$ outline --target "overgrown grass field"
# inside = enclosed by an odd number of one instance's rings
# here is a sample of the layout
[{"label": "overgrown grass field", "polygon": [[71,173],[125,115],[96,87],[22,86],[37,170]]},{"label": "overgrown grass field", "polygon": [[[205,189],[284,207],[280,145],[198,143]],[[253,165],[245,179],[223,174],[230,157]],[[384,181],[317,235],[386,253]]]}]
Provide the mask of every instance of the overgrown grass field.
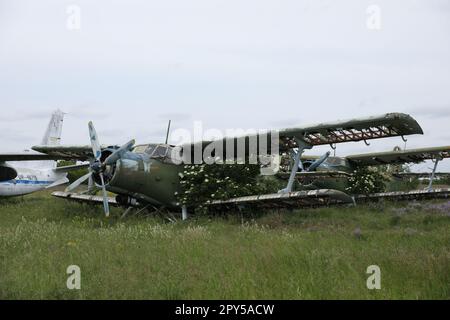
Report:
[{"label": "overgrown grass field", "polygon": [[[119,220],[120,210],[116,208],[109,220],[103,217],[101,207],[93,207],[52,198],[46,193],[39,193],[21,198],[0,200],[0,299],[450,299],[450,205],[447,201],[365,205],[354,208],[333,208],[300,210],[292,212],[274,212],[252,218],[229,217],[199,218],[171,223],[156,217],[131,217]],[[81,269],[81,290],[68,290],[66,269],[69,265],[78,265]],[[366,286],[368,265],[378,265],[381,269],[381,290],[369,290]]]}]

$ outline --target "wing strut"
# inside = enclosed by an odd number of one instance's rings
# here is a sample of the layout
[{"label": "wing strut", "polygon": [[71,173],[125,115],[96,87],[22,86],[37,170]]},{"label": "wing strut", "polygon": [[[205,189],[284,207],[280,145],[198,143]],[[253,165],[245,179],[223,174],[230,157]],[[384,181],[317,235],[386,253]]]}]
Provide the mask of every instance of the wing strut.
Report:
[{"label": "wing strut", "polygon": [[435,162],[434,160],[434,165],[433,170],[431,174],[429,184],[427,189],[429,192],[433,191],[433,182],[435,178],[435,174],[437,169],[438,164],[440,160],[439,158],[436,158]]},{"label": "wing strut", "polygon": [[313,147],[302,140],[298,139],[296,139],[297,145],[298,145],[298,149],[290,175],[287,186],[283,189],[278,192],[281,193],[287,193],[292,192],[293,185],[297,172],[299,168],[300,160],[301,156],[306,149],[310,149]]}]

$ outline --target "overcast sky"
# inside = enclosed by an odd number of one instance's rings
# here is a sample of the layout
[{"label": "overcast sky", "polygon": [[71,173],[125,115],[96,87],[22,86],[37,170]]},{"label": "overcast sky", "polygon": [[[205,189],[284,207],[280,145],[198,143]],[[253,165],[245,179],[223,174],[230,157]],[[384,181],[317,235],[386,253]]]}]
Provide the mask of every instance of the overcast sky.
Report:
[{"label": "overcast sky", "polygon": [[[425,135],[408,137],[408,147],[450,145],[450,0],[388,0],[384,1],[344,0],[189,0],[148,1],[70,0],[0,0],[0,126],[2,134],[1,151],[16,151],[40,143],[51,111],[59,108],[67,113],[63,135],[63,144],[88,144],[87,121],[94,120],[102,143],[120,144],[134,137],[140,142],[163,142],[168,119],[172,119],[174,127],[192,129],[194,120],[202,121],[205,128],[278,128],[392,112],[407,112],[417,119],[425,131]],[[390,150],[403,143],[399,137],[372,142],[369,148],[362,142],[338,146],[337,155]],[[317,153],[325,151],[324,147],[313,150]],[[450,170],[450,163],[440,168]],[[428,164],[417,167],[426,170]]]}]

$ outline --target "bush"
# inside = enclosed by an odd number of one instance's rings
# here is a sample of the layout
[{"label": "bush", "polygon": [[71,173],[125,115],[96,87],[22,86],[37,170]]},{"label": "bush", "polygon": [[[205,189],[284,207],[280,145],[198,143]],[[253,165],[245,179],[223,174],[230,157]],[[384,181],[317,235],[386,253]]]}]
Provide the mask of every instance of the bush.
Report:
[{"label": "bush", "polygon": [[377,167],[360,167],[353,171],[352,175],[349,179],[349,185],[346,190],[351,194],[368,194],[384,192],[386,191],[386,183],[390,180],[386,172],[383,168]]},{"label": "bush", "polygon": [[[397,178],[393,177],[395,178],[391,178],[387,185],[387,191],[409,191],[417,189],[420,183],[417,177],[408,178],[404,177],[405,178]],[[410,173],[411,171],[410,166],[406,164],[402,164],[398,165],[393,165],[383,166],[383,170],[391,176],[397,173]]]},{"label": "bush", "polygon": [[[69,171],[67,177],[69,179],[70,183],[72,183],[84,175],[85,175],[88,173],[88,169],[86,168],[82,168],[84,169],[72,170],[74,171]],[[58,161],[57,166],[60,167],[75,165],[77,163],[74,161],[70,161],[60,160],[62,161]]]},{"label": "bush", "polygon": [[444,185],[450,186],[450,175],[447,175],[443,177],[439,179],[438,178],[438,183]]},{"label": "bush", "polygon": [[181,187],[180,192],[176,194],[179,203],[186,206],[196,208],[204,211],[204,204],[211,200],[224,200],[236,197],[277,192],[281,183],[275,177],[271,177],[260,176],[260,166],[247,164],[215,164],[209,165],[203,164],[201,165],[186,165],[182,173],[180,173],[181,183]]},{"label": "bush", "polygon": [[389,182],[388,181],[387,187],[387,191],[393,191],[391,192],[398,191],[409,191],[417,189],[419,186],[420,182],[418,178],[414,177],[415,178],[407,179],[397,179],[395,178]]}]

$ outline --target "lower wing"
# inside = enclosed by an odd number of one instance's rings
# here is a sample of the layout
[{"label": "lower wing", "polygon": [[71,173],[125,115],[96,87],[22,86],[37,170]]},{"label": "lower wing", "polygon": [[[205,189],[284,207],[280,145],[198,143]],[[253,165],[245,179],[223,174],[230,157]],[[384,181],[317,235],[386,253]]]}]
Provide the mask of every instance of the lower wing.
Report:
[{"label": "lower wing", "polygon": [[230,208],[238,208],[242,206],[247,207],[266,209],[288,208],[297,209],[295,208],[324,206],[342,204],[348,204],[353,203],[353,198],[345,193],[337,190],[325,189],[317,189],[319,190],[303,191],[299,191],[287,193],[279,193],[240,197],[227,200],[216,200],[208,203],[208,207],[219,207],[227,209]]}]

